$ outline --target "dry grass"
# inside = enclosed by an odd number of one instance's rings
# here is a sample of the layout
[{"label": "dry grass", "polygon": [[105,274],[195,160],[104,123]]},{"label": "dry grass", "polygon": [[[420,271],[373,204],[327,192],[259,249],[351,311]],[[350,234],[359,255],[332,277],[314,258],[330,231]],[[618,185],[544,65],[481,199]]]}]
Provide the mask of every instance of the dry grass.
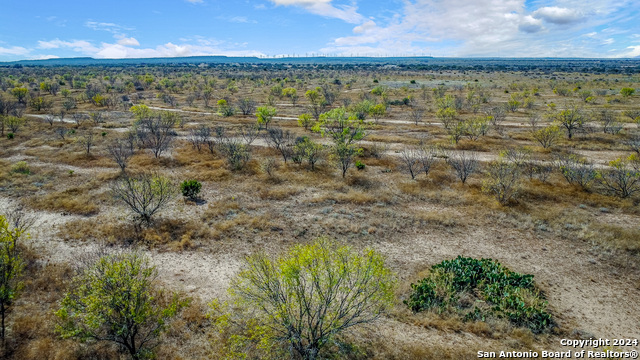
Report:
[{"label": "dry grass", "polygon": [[310,201],[313,203],[317,203],[332,202],[342,204],[348,204],[363,205],[379,203],[390,203],[392,199],[391,193],[381,191],[376,193],[375,194],[363,191],[350,189],[347,193],[327,193],[313,197]]},{"label": "dry grass", "polygon": [[265,200],[271,200],[280,201],[285,200],[302,192],[300,188],[288,186],[281,186],[274,188],[269,188],[259,187],[256,189],[259,195],[260,199]]},{"label": "dry grass", "polygon": [[73,188],[60,192],[56,192],[47,194],[41,197],[34,197],[27,201],[28,205],[35,209],[49,211],[61,211],[65,213],[87,216],[95,215],[100,212],[100,208],[96,202],[95,196],[89,195],[84,189],[78,188]]},{"label": "dry grass", "polygon": [[120,223],[112,219],[76,220],[68,221],[64,226],[59,228],[58,236],[67,241],[95,241],[118,245],[143,244],[149,247],[169,248],[178,251],[192,249],[200,245],[204,239],[210,239],[213,235],[210,229],[199,222],[176,219],[157,218],[151,228],[141,228],[130,222]]},{"label": "dry grass", "polygon": [[454,227],[460,225],[464,226],[468,224],[463,223],[459,223],[460,214],[453,212],[449,210],[435,210],[429,211],[419,210],[412,213],[419,222],[423,225],[448,228]]},{"label": "dry grass", "polygon": [[201,217],[202,221],[209,221],[223,215],[226,216],[232,213],[237,213],[240,208],[239,202],[234,198],[226,198],[213,203],[208,205],[206,210]]}]

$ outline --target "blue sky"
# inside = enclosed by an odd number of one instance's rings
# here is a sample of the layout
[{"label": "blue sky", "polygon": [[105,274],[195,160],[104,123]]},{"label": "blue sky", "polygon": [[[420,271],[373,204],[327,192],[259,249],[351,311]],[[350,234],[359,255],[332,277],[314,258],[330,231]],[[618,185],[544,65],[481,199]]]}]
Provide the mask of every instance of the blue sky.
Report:
[{"label": "blue sky", "polygon": [[210,55],[248,56],[308,55],[319,54],[348,56],[423,55],[465,57],[488,56],[519,57],[640,57],[640,2],[636,0],[390,0],[386,1],[342,0],[267,0],[247,1],[197,0],[130,0],[88,1],[0,0],[0,61],[63,57],[121,58]]}]

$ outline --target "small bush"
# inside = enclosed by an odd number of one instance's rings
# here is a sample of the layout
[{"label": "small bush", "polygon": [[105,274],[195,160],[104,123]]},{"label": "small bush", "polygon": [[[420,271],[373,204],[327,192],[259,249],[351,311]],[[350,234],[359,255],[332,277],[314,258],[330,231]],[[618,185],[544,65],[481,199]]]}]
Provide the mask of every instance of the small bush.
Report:
[{"label": "small bush", "polygon": [[14,133],[10,132],[8,133],[7,134],[7,139],[10,139],[8,140],[14,139],[15,136]]},{"label": "small bush", "polygon": [[571,153],[567,155],[557,155],[556,160],[556,165],[559,170],[568,183],[574,185],[578,185],[585,191],[589,190],[597,177],[597,173],[592,162],[576,154]]},{"label": "small bush", "polygon": [[355,165],[358,170],[363,170],[367,167],[366,166],[363,162],[359,161],[357,161],[356,160]]},{"label": "small bush", "polygon": [[197,200],[199,194],[202,186],[202,184],[196,180],[187,180],[183,182],[182,182],[180,186],[181,191],[183,196],[188,198],[191,200]]},{"label": "small bush", "polygon": [[17,173],[29,175],[30,173],[30,169],[26,161],[20,161],[18,162],[12,166],[12,172]]},{"label": "small bush", "polygon": [[[551,315],[546,311],[547,303],[543,296],[537,289],[533,280],[533,275],[521,274],[512,271],[502,265],[498,262],[490,259],[477,259],[458,256],[456,259],[443,261],[439,264],[433,266],[429,275],[415,284],[411,284],[412,292],[408,300],[404,302],[412,311],[418,312],[435,308],[442,312],[453,312],[462,315],[465,320],[484,320],[490,316],[507,319],[515,325],[527,327],[538,334],[552,325]],[[475,302],[468,301],[474,298]]]}]

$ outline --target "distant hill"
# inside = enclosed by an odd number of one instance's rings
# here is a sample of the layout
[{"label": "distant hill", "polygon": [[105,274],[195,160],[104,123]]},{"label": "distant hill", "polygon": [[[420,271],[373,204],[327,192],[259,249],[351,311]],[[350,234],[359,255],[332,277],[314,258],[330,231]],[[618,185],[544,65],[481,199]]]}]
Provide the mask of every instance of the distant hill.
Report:
[{"label": "distant hill", "polygon": [[102,65],[158,65],[165,64],[169,65],[182,64],[262,64],[266,63],[279,64],[351,64],[356,63],[379,64],[383,63],[388,64],[397,64],[401,63],[414,64],[429,61],[432,57],[388,57],[383,58],[363,57],[296,57],[274,58],[242,57],[210,56],[196,56],[192,57],[152,58],[124,59],[96,59],[87,57],[75,58],[61,58],[41,60],[24,60],[9,62],[0,62],[0,66],[14,65],[35,66],[79,66]]},{"label": "distant hill", "polygon": [[25,60],[10,62],[0,62],[0,68],[15,67],[109,66],[176,66],[183,67],[207,65],[212,66],[239,66],[243,67],[264,66],[268,67],[299,66],[336,67],[347,66],[378,67],[395,67],[414,70],[422,70],[441,71],[445,70],[508,71],[571,72],[620,73],[632,74],[640,71],[640,59],[594,59],[572,58],[435,58],[426,56],[422,57],[296,57],[274,58],[242,57],[210,56],[196,56],[192,57],[117,59],[71,58],[39,60]]}]

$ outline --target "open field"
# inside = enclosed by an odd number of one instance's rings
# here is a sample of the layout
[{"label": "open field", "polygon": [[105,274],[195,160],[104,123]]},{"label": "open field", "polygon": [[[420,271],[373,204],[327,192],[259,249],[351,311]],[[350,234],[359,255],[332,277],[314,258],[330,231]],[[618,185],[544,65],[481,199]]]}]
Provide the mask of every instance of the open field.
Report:
[{"label": "open field", "polygon": [[[622,95],[620,90],[640,88],[638,74],[553,67],[547,70],[422,69],[415,66],[272,66],[213,64],[206,66],[174,66],[0,67],[2,135],[0,139],[0,214],[20,209],[35,221],[22,245],[25,259],[24,287],[7,318],[6,359],[108,359],[127,358],[114,347],[58,338],[54,312],[69,289],[78,260],[92,253],[115,253],[135,249],[151,258],[163,287],[194,299],[165,333],[156,352],[159,359],[225,358],[224,340],[206,316],[208,302],[231,300],[227,290],[249,255],[263,252],[275,256],[287,253],[292,247],[325,236],[358,251],[370,247],[382,255],[397,280],[394,303],[379,320],[340,337],[352,350],[330,350],[327,358],[374,359],[472,359],[478,351],[567,351],[559,342],[562,338],[640,339],[640,95]],[[413,312],[402,302],[410,298],[412,284],[425,277],[432,265],[457,257],[490,258],[519,273],[532,274],[553,318],[553,325],[539,332],[499,319],[467,321],[460,315],[434,311]],[[203,184],[196,200],[176,195],[148,222],[136,218],[113,190],[126,178],[148,173],[167,180],[174,189],[190,178]],[[357,150],[340,165],[329,121],[343,108],[348,129],[359,132],[348,145]],[[112,154],[117,145],[131,150],[122,171]],[[317,148],[317,162],[311,165],[301,144],[304,140]],[[275,109],[266,123],[256,124],[260,110]],[[466,175],[455,172],[456,161],[473,165]],[[151,127],[155,119],[170,119],[165,129]],[[308,126],[297,120],[307,113]],[[23,100],[15,89],[27,89]]]}]

